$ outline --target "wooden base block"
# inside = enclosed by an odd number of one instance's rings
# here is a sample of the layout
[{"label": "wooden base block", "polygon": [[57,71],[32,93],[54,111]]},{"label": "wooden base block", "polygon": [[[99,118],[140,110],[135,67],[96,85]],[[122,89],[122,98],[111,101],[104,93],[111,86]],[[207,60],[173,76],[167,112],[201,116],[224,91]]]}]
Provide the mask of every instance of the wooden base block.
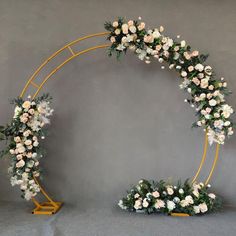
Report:
[{"label": "wooden base block", "polygon": [[32,212],[32,214],[39,215],[50,215],[54,214],[58,212],[62,205],[62,202],[43,202],[45,203],[41,203],[37,206],[36,207]]},{"label": "wooden base block", "polygon": [[191,216],[189,214],[185,213],[172,213],[169,215],[179,217],[186,217]]}]

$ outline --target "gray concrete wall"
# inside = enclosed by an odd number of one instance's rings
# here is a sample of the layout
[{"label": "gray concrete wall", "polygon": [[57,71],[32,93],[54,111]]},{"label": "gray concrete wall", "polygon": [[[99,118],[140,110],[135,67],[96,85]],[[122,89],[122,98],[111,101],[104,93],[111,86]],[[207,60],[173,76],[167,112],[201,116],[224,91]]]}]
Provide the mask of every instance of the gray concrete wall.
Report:
[{"label": "gray concrete wall", "polygon": [[[49,128],[50,134],[44,143],[48,155],[41,161],[44,171],[44,184],[51,194],[60,200],[89,207],[90,204],[103,205],[112,205],[124,194],[126,189],[140,178],[156,179],[179,178],[184,179],[193,175],[201,159],[203,142],[203,133],[201,129],[190,130],[191,125],[194,120],[194,111],[183,101],[186,95],[178,89],[179,80],[174,72],[162,70],[157,62],[147,65],[143,63],[130,53],[119,62],[114,58],[108,59],[105,50],[102,49],[76,59],[59,71],[42,92],[50,92],[54,98],[55,115]],[[5,124],[12,116],[13,109],[7,100],[18,96],[27,79],[40,63],[52,53],[68,42],[87,34],[104,31],[103,24],[105,20],[112,20],[117,16],[124,16],[128,18],[137,18],[140,14],[149,27],[165,26],[167,35],[174,36],[179,34],[194,48],[210,54],[209,62],[214,68],[217,74],[226,78],[233,95],[228,98],[229,103],[236,109],[236,69],[235,65],[236,47],[236,1],[191,0],[173,1],[168,0],[124,1],[103,0],[99,1],[59,0],[0,0],[0,123]],[[236,192],[236,158],[235,154],[236,136],[233,136],[221,149],[219,162],[211,182],[216,192],[223,196],[228,204],[236,204],[235,196]],[[0,200],[19,200],[19,189],[11,187],[7,173],[8,159],[0,160]],[[208,162],[200,179],[205,179],[214,155],[209,151]],[[91,45],[102,40],[94,40],[89,43],[82,46]]]}]

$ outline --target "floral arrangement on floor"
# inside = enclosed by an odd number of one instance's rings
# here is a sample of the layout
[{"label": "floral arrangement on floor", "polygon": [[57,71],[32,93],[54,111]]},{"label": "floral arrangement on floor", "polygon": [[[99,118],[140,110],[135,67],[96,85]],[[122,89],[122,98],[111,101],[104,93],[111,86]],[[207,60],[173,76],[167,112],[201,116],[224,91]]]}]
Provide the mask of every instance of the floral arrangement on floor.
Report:
[{"label": "floral arrangement on floor", "polygon": [[[193,123],[193,127],[201,126],[207,133],[210,145],[214,142],[221,144],[224,144],[226,138],[233,134],[233,130],[234,124],[230,117],[233,112],[232,107],[227,104],[224,96],[229,94],[227,87],[227,83],[223,78],[217,79],[211,66],[204,64],[208,56],[200,53],[196,50],[192,50],[185,40],[178,41],[166,36],[163,34],[164,28],[161,26],[155,29],[147,29],[145,24],[139,16],[139,20],[132,20],[126,21],[123,17],[113,22],[105,22],[105,29],[110,32],[108,39],[112,43],[109,49],[109,55],[116,54],[117,58],[118,58],[129,49],[135,52],[139,59],[144,60],[148,65],[153,58],[157,60],[161,63],[166,63],[170,69],[175,69],[183,80],[179,88],[186,90],[190,95],[190,97],[184,101],[187,102],[196,110],[197,121]],[[164,64],[160,68],[165,69]]]},{"label": "floral arrangement on floor", "polygon": [[206,186],[202,183],[196,184],[197,183],[191,184],[186,180],[182,185],[180,181],[177,185],[172,185],[163,181],[156,182],[152,181],[144,180],[140,180],[138,184],[131,189],[128,193],[126,197],[119,201],[118,205],[123,209],[129,211],[135,212],[154,213],[163,213],[167,214],[176,213],[185,213],[191,215],[203,214],[217,210],[221,207],[221,200],[213,193],[209,193],[210,184]]},{"label": "floral arrangement on floor", "polygon": [[13,104],[15,105],[15,109],[13,118],[10,124],[0,127],[0,140],[6,140],[8,143],[7,147],[1,152],[1,157],[10,154],[11,162],[9,173],[11,176],[11,185],[19,185],[22,192],[22,197],[28,200],[35,196],[40,190],[39,185],[35,182],[34,177],[40,177],[39,159],[44,155],[40,146],[40,139],[45,139],[45,125],[50,122],[49,117],[52,115],[53,111],[50,106],[51,97],[47,94],[45,94],[35,99],[31,99],[30,97],[26,100],[19,98],[13,100]]}]

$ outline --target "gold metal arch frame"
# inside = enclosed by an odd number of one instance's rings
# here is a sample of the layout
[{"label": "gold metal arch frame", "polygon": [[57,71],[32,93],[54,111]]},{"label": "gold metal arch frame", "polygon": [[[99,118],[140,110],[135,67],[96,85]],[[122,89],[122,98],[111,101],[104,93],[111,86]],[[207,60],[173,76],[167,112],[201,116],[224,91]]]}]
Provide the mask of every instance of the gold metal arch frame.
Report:
[{"label": "gold metal arch frame", "polygon": [[[49,79],[59,70],[65,65],[73,59],[79,56],[98,49],[106,48],[110,46],[110,44],[104,44],[93,46],[78,52],[74,51],[73,47],[83,41],[91,38],[104,36],[110,34],[107,32],[102,32],[100,33],[92,34],[77,39],[71,42],[60,49],[54,53],[40,65],[29,79],[25,85],[19,97],[24,97],[24,96],[31,86],[35,88],[36,92],[32,96],[32,98],[35,98],[44,86]],[[36,207],[32,212],[34,214],[43,214],[50,215],[56,213],[60,208],[63,202],[56,202],[48,195],[39,182],[36,178],[34,178],[36,182],[40,187],[40,192],[48,201],[41,203],[34,198],[32,200]],[[51,61],[61,54],[63,52],[69,52],[71,55],[53,69],[42,79],[40,85],[35,81],[38,75],[48,64]],[[206,160],[208,146],[208,142],[207,133],[205,133],[205,141],[204,145],[202,158],[198,168],[192,180],[193,184],[198,178],[200,174]],[[208,184],[212,176],[216,166],[218,160],[219,152],[219,144],[216,144],[216,148],[214,160],[211,168],[207,177],[205,181],[202,181],[206,184]]]}]

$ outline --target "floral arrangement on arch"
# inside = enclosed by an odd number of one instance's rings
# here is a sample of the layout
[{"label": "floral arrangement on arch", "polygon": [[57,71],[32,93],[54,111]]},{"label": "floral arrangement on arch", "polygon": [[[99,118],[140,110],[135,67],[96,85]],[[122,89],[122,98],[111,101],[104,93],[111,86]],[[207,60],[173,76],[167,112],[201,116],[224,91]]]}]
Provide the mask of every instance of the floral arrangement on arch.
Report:
[{"label": "floral arrangement on arch", "polygon": [[40,139],[45,139],[45,125],[50,123],[49,117],[52,115],[53,111],[50,106],[51,97],[47,94],[32,100],[30,95],[26,101],[21,98],[13,99],[13,104],[15,105],[15,109],[13,118],[10,124],[6,125],[6,127],[0,126],[0,140],[6,140],[9,144],[0,154],[3,156],[10,153],[11,161],[9,169],[8,169],[12,186],[19,185],[22,192],[22,197],[29,201],[32,197],[36,196],[40,189],[34,178],[40,176],[39,160],[43,155],[43,151],[40,146]]},{"label": "floral arrangement on arch", "polygon": [[163,181],[162,180],[158,182],[145,180],[140,180],[138,184],[131,189],[128,193],[126,197],[119,201],[118,205],[124,210],[133,212],[156,213],[162,213],[166,214],[177,213],[184,213],[190,215],[199,215],[211,212],[216,210],[221,207],[221,199],[214,194],[208,191],[211,186],[207,184],[207,186],[202,183],[196,184],[195,182],[192,186],[187,180],[183,185],[179,181],[177,185],[170,184]]},{"label": "floral arrangement on arch", "polygon": [[[141,21],[140,16],[138,20],[131,20],[127,21],[123,18],[118,18],[118,20],[113,22],[105,22],[105,29],[110,32],[108,39],[112,44],[109,50],[109,55],[116,54],[117,58],[118,58],[129,49],[135,52],[139,59],[145,61],[148,65],[153,58],[157,60],[161,63],[166,62],[170,70],[171,69],[175,69],[183,80],[179,88],[186,90],[191,97],[184,101],[187,102],[196,110],[197,121],[193,123],[193,127],[202,127],[207,133],[210,145],[214,142],[221,144],[224,144],[225,138],[231,136],[233,133],[234,122],[229,118],[233,112],[232,107],[227,104],[224,97],[229,94],[227,87],[227,83],[223,78],[217,79],[211,66],[205,64],[208,55],[201,54],[196,50],[192,50],[185,40],[178,41],[166,36],[163,33],[164,29],[163,25],[155,29],[147,29],[145,23]],[[164,64],[160,68],[165,69]]]}]

